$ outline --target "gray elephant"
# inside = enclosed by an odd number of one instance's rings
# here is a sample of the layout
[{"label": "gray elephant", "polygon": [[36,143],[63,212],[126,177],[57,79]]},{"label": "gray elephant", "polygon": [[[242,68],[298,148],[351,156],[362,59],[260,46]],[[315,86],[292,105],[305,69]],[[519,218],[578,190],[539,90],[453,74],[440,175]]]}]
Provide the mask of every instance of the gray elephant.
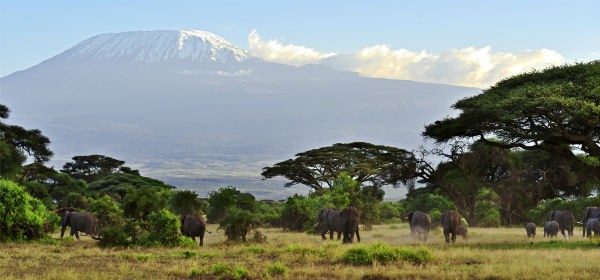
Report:
[{"label": "gray elephant", "polygon": [[549,237],[556,237],[558,233],[559,229],[559,223],[555,221],[549,221],[544,224],[544,237],[548,236]]},{"label": "gray elephant", "polygon": [[525,226],[526,232],[528,237],[535,237],[536,233],[536,224],[532,222],[528,222]]},{"label": "gray elephant", "polygon": [[591,237],[592,230],[594,233],[594,237],[596,237],[600,236],[600,219],[598,218],[591,218],[589,219],[588,219],[585,225],[586,231],[587,229],[587,236],[590,237]]},{"label": "gray elephant", "polygon": [[[569,236],[573,236],[573,233],[575,221],[574,215],[570,211],[560,210],[554,210],[549,213],[547,221],[556,221],[559,225],[561,233],[566,240]],[[566,229],[568,233],[568,236],[564,234]]]},{"label": "gray elephant", "polygon": [[313,226],[319,228],[323,240],[326,240],[326,233],[329,232],[330,236],[330,241],[333,237],[334,231],[337,232],[337,240],[339,240],[341,236],[343,230],[340,216],[340,212],[333,208],[324,208],[320,209],[317,215],[317,223]]},{"label": "gray elephant", "polygon": [[581,219],[578,223],[583,225],[583,237],[585,237],[586,236],[587,222],[590,218],[600,218],[600,207],[586,207],[583,212],[582,218]]},{"label": "gray elephant", "polygon": [[468,240],[468,229],[466,227],[462,226],[458,226],[457,229],[457,234],[458,236],[462,236],[463,240]]},{"label": "gray elephant", "polygon": [[406,217],[409,223],[412,238],[419,241],[428,242],[428,236],[431,226],[431,220],[429,216],[425,213],[420,211],[414,211],[409,213]]},{"label": "gray elephant", "polygon": [[198,236],[199,238],[199,245],[203,247],[203,240],[205,232],[209,232],[206,229],[206,224],[203,218],[197,215],[184,215],[181,219],[181,228],[180,228],[182,235],[188,237],[192,238],[195,243],[195,237]]},{"label": "gray elephant", "polygon": [[71,227],[70,235],[73,236],[73,235],[79,240],[79,236],[78,232],[83,232],[94,239],[101,239],[98,235],[98,223],[97,219],[93,214],[88,212],[82,213],[77,212],[65,211],[64,217],[61,222],[61,238],[63,238],[66,227],[69,226]]},{"label": "gray elephant", "polygon": [[445,210],[442,214],[440,219],[446,243],[450,242],[455,243],[458,228],[460,224],[460,215],[456,211],[452,210]]},{"label": "gray elephant", "polygon": [[347,207],[340,212],[340,222],[342,230],[343,236],[343,243],[353,243],[355,234],[359,243],[360,241],[359,226],[360,219],[360,215],[355,207],[349,206],[351,207]]}]

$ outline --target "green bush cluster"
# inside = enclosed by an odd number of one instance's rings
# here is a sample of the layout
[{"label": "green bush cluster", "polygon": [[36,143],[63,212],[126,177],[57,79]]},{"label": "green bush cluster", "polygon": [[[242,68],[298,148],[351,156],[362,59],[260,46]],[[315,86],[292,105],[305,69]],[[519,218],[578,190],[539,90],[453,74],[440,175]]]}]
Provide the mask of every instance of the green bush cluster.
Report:
[{"label": "green bush cluster", "polygon": [[26,192],[24,188],[9,180],[0,179],[0,240],[35,239],[42,237],[45,233],[45,229],[55,228],[59,219],[55,213],[48,211],[43,203]]},{"label": "green bush cluster", "polygon": [[238,266],[232,267],[227,264],[223,263],[218,263],[213,266],[213,274],[219,278],[220,279],[244,279],[249,277],[249,271],[245,268],[241,266]]},{"label": "green bush cluster", "polygon": [[363,247],[351,248],[344,253],[341,258],[344,263],[355,265],[369,265],[376,261],[381,263],[385,263],[401,261],[405,261],[414,264],[421,264],[429,262],[433,259],[433,255],[430,250],[424,247],[420,247],[416,248],[412,247],[390,247],[383,243],[375,243],[367,247]]}]

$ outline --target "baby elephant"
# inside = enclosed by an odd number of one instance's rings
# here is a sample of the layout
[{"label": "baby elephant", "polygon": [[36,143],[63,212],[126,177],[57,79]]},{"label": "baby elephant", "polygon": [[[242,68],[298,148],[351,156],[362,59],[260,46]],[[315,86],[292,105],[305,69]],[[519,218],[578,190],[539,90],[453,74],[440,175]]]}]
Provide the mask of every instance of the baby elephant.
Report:
[{"label": "baby elephant", "polygon": [[559,225],[558,222],[554,221],[549,221],[545,223],[544,228],[544,237],[548,236],[549,237],[556,237],[558,233],[559,229]]},{"label": "baby elephant", "polygon": [[463,226],[459,226],[457,229],[457,235],[462,236],[464,240],[468,240],[468,230],[467,228]]},{"label": "baby elephant", "polygon": [[534,223],[530,222],[526,224],[525,227],[527,234],[528,237],[535,237],[536,233],[536,225]]},{"label": "baby elephant", "polygon": [[596,218],[591,218],[586,221],[587,236],[590,237],[591,237],[592,230],[594,233],[594,237],[596,237],[600,236],[600,219]]}]

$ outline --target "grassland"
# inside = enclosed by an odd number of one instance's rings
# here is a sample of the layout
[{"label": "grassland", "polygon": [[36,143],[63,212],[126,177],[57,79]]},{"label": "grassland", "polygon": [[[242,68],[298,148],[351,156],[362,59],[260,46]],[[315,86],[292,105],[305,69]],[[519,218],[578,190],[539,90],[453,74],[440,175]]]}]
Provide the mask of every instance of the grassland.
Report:
[{"label": "grassland", "polygon": [[[363,231],[361,244],[343,245],[338,241],[321,241],[320,236],[289,232],[273,228],[259,229],[268,237],[265,243],[234,244],[225,242],[222,232],[217,232],[216,225],[208,225],[213,234],[207,234],[204,248],[122,248],[104,249],[97,246],[95,241],[86,237],[79,241],[70,239],[53,240],[31,243],[10,243],[0,244],[0,278],[5,279],[232,279],[240,278],[251,279],[566,279],[597,279],[600,275],[600,240],[586,240],[581,237],[581,227],[576,232],[576,236],[565,242],[562,238],[550,239],[539,236],[528,240],[523,228],[471,228],[469,241],[458,239],[455,245],[445,245],[440,229],[435,230],[427,244],[414,243],[410,238],[407,225],[379,225],[368,231]],[[352,265],[342,261],[342,257],[349,249],[367,247],[379,242],[391,248],[427,248],[434,258],[421,264],[402,260],[387,262],[374,261],[371,265]]]}]

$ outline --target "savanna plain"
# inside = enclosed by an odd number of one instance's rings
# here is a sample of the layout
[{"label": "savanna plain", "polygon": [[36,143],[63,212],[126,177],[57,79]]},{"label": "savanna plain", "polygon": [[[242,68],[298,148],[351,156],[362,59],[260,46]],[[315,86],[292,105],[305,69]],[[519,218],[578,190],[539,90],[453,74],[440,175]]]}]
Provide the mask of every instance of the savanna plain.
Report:
[{"label": "savanna plain", "polygon": [[[543,231],[538,226],[538,235],[534,238],[527,238],[524,228],[470,228],[468,241],[458,237],[456,244],[445,244],[441,228],[434,229],[427,244],[412,241],[407,224],[376,225],[370,230],[361,230],[361,242],[345,245],[335,239],[323,241],[319,235],[286,231],[276,228],[263,228],[257,229],[267,238],[263,242],[233,243],[227,241],[217,225],[209,224],[203,247],[149,248],[99,248],[95,240],[85,237],[78,241],[71,238],[59,239],[56,233],[49,239],[26,243],[13,242],[0,244],[0,278],[5,279],[598,279],[600,275],[600,239],[587,240],[581,237],[581,228],[576,228],[575,235],[568,240],[542,237]],[[424,258],[395,258],[388,253],[402,251],[426,253]],[[360,252],[375,252],[376,256],[361,261]]]}]

